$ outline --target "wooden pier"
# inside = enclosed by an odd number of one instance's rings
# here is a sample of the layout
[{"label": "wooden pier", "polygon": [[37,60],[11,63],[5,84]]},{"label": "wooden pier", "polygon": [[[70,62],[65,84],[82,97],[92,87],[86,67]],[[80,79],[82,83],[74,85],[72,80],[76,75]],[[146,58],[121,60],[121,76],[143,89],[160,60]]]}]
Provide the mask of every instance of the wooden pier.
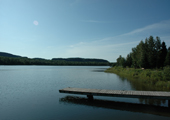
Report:
[{"label": "wooden pier", "polygon": [[113,90],[97,89],[92,89],[76,88],[69,88],[71,87],[67,88],[61,89],[58,91],[61,93],[78,94],[83,95],[87,95],[87,97],[91,100],[93,100],[93,96],[101,96],[118,97],[122,97],[133,98],[137,98],[154,99],[163,99],[168,100],[168,107],[170,107],[170,92],[153,91],[131,91],[117,90]]}]

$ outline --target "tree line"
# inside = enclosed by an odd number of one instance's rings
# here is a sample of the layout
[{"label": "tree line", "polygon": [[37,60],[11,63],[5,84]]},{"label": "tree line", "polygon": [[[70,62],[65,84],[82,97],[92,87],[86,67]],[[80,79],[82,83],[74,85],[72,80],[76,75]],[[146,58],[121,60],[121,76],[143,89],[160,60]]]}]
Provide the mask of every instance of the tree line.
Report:
[{"label": "tree line", "polygon": [[87,59],[87,60],[82,58],[78,58],[78,61],[77,58],[73,58],[70,60],[71,59],[66,60],[68,59],[54,59],[50,60],[38,58],[33,58],[33,59],[25,57],[8,57],[0,56],[0,65],[70,65],[75,66],[73,65],[77,66],[75,65],[84,66],[105,66],[109,65],[109,62],[105,60],[99,59]]},{"label": "tree line", "polygon": [[145,39],[145,41],[141,40],[139,44],[136,47],[132,48],[132,52],[129,53],[126,58],[125,58],[120,55],[117,59],[117,66],[127,67],[142,68],[164,68],[162,67],[170,65],[170,46],[167,50],[166,44],[165,42],[161,42],[160,38],[158,37],[157,36],[155,40],[152,35],[151,37]]}]

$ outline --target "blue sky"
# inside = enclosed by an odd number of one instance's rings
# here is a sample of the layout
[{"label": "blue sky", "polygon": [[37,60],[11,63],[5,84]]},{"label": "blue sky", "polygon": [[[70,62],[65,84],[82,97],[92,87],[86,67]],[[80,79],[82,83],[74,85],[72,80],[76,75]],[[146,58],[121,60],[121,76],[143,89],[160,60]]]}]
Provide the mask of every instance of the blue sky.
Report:
[{"label": "blue sky", "polygon": [[49,59],[54,58],[82,57],[87,58],[98,58],[105,59],[111,62],[115,62],[119,55],[126,57],[127,54],[131,52],[132,47],[136,47],[138,43],[151,35],[155,38],[157,36],[161,37],[161,41],[165,41],[168,48],[170,45],[170,0],[0,0],[0,51],[28,57],[31,58],[37,57]]}]

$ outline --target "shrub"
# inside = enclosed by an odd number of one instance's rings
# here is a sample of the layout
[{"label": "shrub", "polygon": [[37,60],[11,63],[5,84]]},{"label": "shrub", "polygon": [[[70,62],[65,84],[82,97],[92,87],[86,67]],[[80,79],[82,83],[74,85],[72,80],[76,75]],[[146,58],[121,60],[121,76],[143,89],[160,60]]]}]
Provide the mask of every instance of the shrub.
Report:
[{"label": "shrub", "polygon": [[166,68],[165,66],[163,72],[164,76],[164,80],[166,81],[170,81],[170,66],[166,66]]},{"label": "shrub", "polygon": [[170,89],[170,66],[164,67],[164,69],[162,70],[157,70],[145,69],[145,70],[130,68],[124,68],[117,66],[116,67],[110,68],[105,71],[108,72],[109,72],[117,74],[120,76],[125,77],[133,83],[136,83],[141,85],[142,86],[141,90],[145,89],[152,90],[164,90],[169,91]]}]

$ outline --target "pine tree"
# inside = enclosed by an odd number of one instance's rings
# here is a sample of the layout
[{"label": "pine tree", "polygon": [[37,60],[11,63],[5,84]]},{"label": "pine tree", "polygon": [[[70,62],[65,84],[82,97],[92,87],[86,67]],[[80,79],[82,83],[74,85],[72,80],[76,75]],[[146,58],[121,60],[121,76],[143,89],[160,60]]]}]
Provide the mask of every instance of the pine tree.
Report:
[{"label": "pine tree", "polygon": [[149,64],[149,59],[148,61],[149,57],[148,59],[149,50],[148,46],[149,42],[148,44],[148,39],[146,37],[144,45],[144,52],[145,52],[144,56],[144,60],[145,64],[144,62],[144,68],[149,68],[150,67]]},{"label": "pine tree", "polygon": [[165,65],[168,66],[170,66],[170,48],[169,46],[168,50],[165,61]]},{"label": "pine tree", "polygon": [[162,42],[162,47],[160,57],[161,55],[160,63],[161,61],[161,67],[164,67],[164,65],[167,53],[167,50],[165,42]]},{"label": "pine tree", "polygon": [[145,63],[146,58],[145,45],[143,41],[141,41],[137,47],[138,55],[138,62],[137,62],[139,67],[142,68],[144,68],[146,66]]},{"label": "pine tree", "polygon": [[126,60],[126,65],[129,67],[133,66],[132,65],[132,55],[131,54],[133,53],[131,53],[127,55]]},{"label": "pine tree", "polygon": [[145,42],[141,41],[136,47],[132,48],[132,52],[131,53],[127,55],[126,59],[125,59],[120,55],[118,59],[117,60],[118,65],[121,66],[125,67],[126,65],[130,67],[132,66],[136,68],[138,67],[143,68],[157,68],[164,67],[166,65],[170,65],[170,47],[168,48],[168,52],[167,50],[165,42],[160,43],[162,42],[161,41],[159,37],[156,37],[156,41],[151,35],[150,37],[145,39]]},{"label": "pine tree", "polygon": [[119,66],[126,67],[126,59],[120,55],[118,59],[117,57],[117,65]]},{"label": "pine tree", "polygon": [[121,65],[121,61],[122,57],[121,54],[117,59],[117,65],[120,66]]},{"label": "pine tree", "polygon": [[161,50],[162,46],[160,38],[157,36],[156,39],[155,43],[156,57],[156,67],[159,68],[161,67]]},{"label": "pine tree", "polygon": [[155,41],[151,35],[148,40],[148,50],[149,48],[148,55],[148,60],[150,68],[154,68],[156,65],[156,60],[155,62],[156,58],[156,54],[155,45]]},{"label": "pine tree", "polygon": [[137,68],[137,48],[132,48],[132,55],[131,53],[132,57],[132,66],[135,68]]}]

